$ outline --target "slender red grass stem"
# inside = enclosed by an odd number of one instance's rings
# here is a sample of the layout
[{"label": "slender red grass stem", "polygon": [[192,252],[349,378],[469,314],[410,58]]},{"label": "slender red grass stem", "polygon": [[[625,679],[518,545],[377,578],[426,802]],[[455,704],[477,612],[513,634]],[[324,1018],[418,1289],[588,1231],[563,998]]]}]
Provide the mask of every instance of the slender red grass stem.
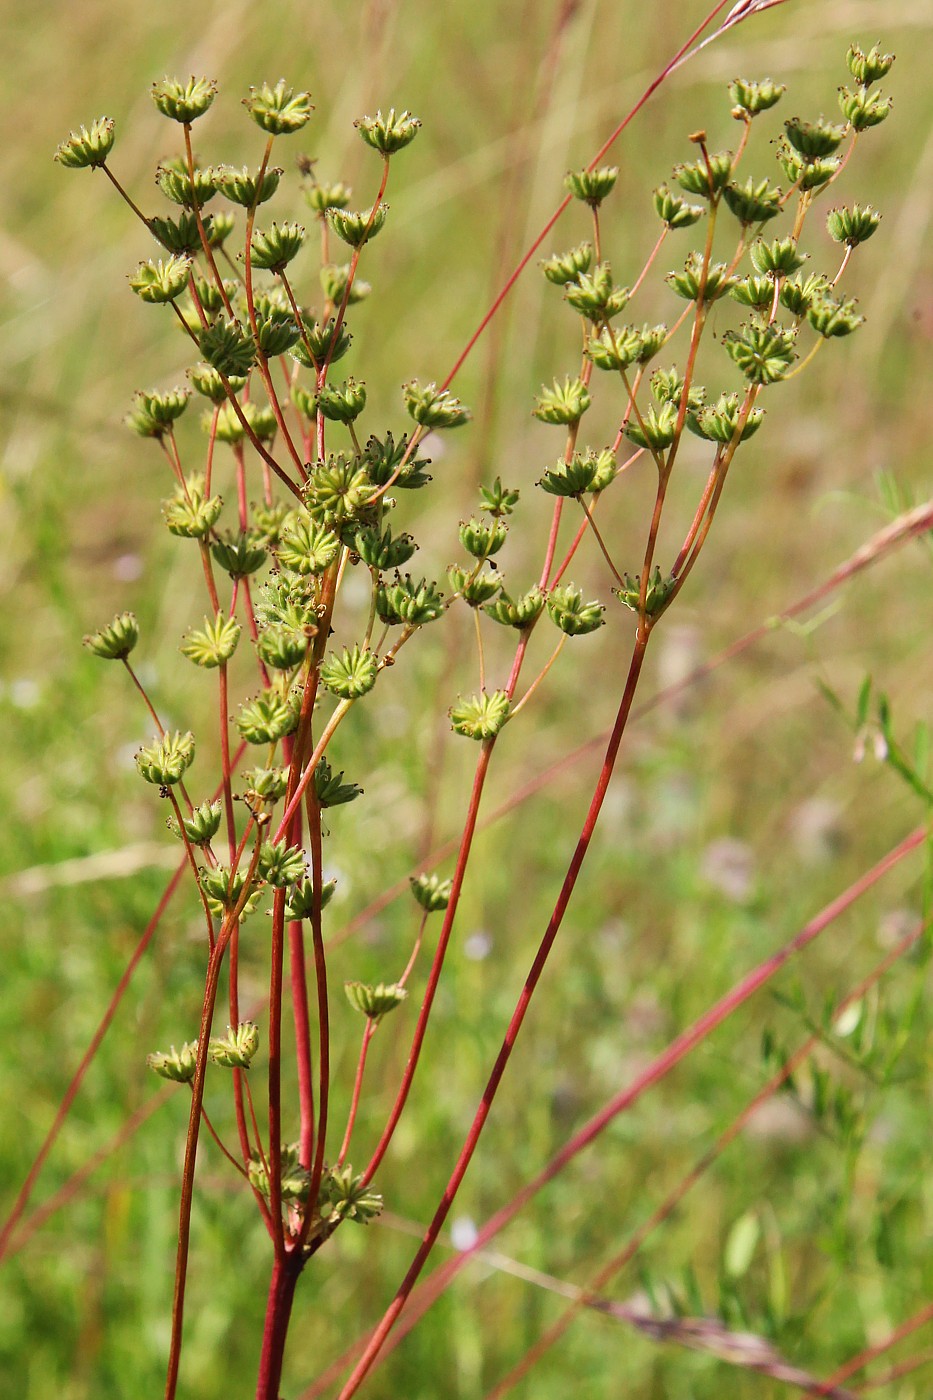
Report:
[{"label": "slender red grass stem", "polygon": [[[542,1335],[514,1368],[486,1394],[485,1400],[501,1400],[541,1359],[566,1331],[581,1309],[617,1275],[635,1256],[653,1231],[669,1218],[694,1186],[745,1128],[759,1109],[780,1089],[823,1042],[823,1034],[815,1033],[808,1038],[754,1096],[650,1216],[634,1233],[623,1248],[601,1267],[570,1306]],[[858,985],[839,1000],[831,1014],[835,1021],[847,1008],[861,999],[914,945],[923,931],[923,925],[917,924]]]},{"label": "slender red grass stem", "polygon": [[933,1363],[933,1346],[920,1353],[893,1366],[883,1375],[864,1382],[856,1388],[859,1393],[871,1391],[891,1384],[896,1380],[917,1370],[926,1365]]},{"label": "slender red grass stem", "polygon": [[269,1136],[268,1146],[270,1203],[277,1260],[281,1260],[285,1252],[285,1235],[282,1217],[281,1173],[282,1128],[281,1123],[282,989],[283,985],[285,889],[277,888],[274,893],[272,915],[272,934],[270,960],[268,1079],[268,1114]]},{"label": "slender red grass stem", "polygon": [[134,685],[141,697],[155,725],[160,738],[165,738],[165,729],[146,691],[132,667],[127,657],[122,657],[122,664],[127,671]]},{"label": "slender red grass stem", "polygon": [[851,1376],[862,1370],[874,1360],[884,1354],[899,1342],[933,1320],[933,1302],[929,1302],[891,1332],[888,1337],[878,1343],[863,1350],[832,1374],[814,1393],[818,1395],[828,1395],[834,1387],[840,1385]]},{"label": "slender red grass stem", "polygon": [[112,1157],[133,1138],[138,1130],[175,1092],[177,1086],[163,1083],[162,1088],[145,1103],[135,1110],[107,1145],[87,1160],[49,1197],[15,1228],[6,1253],[11,1255],[20,1251],[35,1232],[67,1204],[76,1197],[84,1184],[97,1168]]},{"label": "slender red grass stem", "polygon": [[52,1123],[44,1139],[0,1233],[0,1260],[5,1255],[12,1233],[24,1211],[43,1166],[59,1134],[85,1076],[106,1034],[139,963],[144,955],[172,897],[177,889],[186,868],[186,858],[183,858],[176,869],[119,980],[101,1020],[65,1091]]},{"label": "slender red grass stem", "polygon": [[[573,197],[568,194],[545,223],[517,264],[479,323],[441,385],[442,390],[449,387],[521,275],[571,202]],[[730,0],[719,0],[666,66],[648,86],[638,100],[601,146],[586,167],[587,171],[594,169],[608,152],[629,124],[656,91],[680,63],[688,58],[693,44]]]}]

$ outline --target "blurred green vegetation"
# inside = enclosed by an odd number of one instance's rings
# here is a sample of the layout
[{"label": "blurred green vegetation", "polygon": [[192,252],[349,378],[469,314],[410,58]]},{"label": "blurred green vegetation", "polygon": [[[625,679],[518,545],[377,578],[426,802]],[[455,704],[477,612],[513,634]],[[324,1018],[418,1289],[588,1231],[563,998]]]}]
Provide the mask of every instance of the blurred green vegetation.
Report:
[{"label": "blurred green vegetation", "polygon": [[[68,11],[42,0],[30,9],[5,4],[7,140],[4,144],[0,558],[4,807],[0,1087],[0,1180],[12,1200],[178,853],[131,762],[149,724],[123,676],[82,652],[80,635],[126,607],[139,615],[146,680],[170,722],[209,732],[213,692],[177,656],[180,633],[201,617],[195,561],[157,526],[169,480],[159,453],[121,425],[134,389],[179,381],[189,354],[171,322],[129,296],[125,277],[154,247],[101,177],[60,170],[50,154],[69,130],[105,111],[118,121],[114,168],[148,209],[153,168],[175,136],[148,101],[148,85],[164,73],[214,75],[222,94],[195,137],[204,159],[256,160],[260,143],[237,101],[249,84],[283,76],[312,90],[318,113],[294,146],[355,188],[361,205],[375,192],[375,162],[353,133],[352,118],[395,102],[423,118],[422,135],[393,168],[390,223],[364,261],[375,294],[352,315],[355,346],[346,367],[369,385],[366,427],[401,426],[401,381],[443,377],[515,260],[559,200],[565,169],[585,163],[705,9],[671,0],[452,6],[390,0],[340,7],[88,3]],[[889,695],[903,735],[928,715],[930,558],[909,545],[855,580],[811,626],[781,628],[673,706],[658,708],[631,729],[586,870],[454,1216],[481,1223],[666,1042],[922,819],[922,806],[882,763],[851,764],[853,737],[815,684],[822,679],[851,707],[868,671]],[[869,321],[853,340],[824,347],[812,370],[765,397],[770,421],[740,457],[707,551],[648,657],[647,695],[811,589],[888,518],[878,473],[889,473],[905,501],[929,495],[929,383],[933,367],[933,92],[926,81],[933,3],[792,1],[737,28],[667,83],[612,153],[622,172],[605,217],[604,242],[620,281],[634,275],[657,236],[650,196],[701,126],[714,146],[736,140],[724,84],[738,73],[786,81],[790,93],[758,133],[748,169],[768,173],[783,117],[832,115],[851,40],[896,51],[893,119],[861,142],[837,197],[876,204],[885,220],[846,276]],[[865,1006],[865,1021],[910,1015],[910,1039],[893,1081],[882,1086],[828,1053],[819,1062],[849,1088],[868,1128],[859,1152],[845,1129],[783,1099],[722,1158],[640,1256],[654,1292],[699,1290],[704,1310],[771,1337],[783,1353],[822,1376],[930,1298],[929,1045],[925,958],[900,963]],[[426,1222],[443,1188],[562,877],[598,766],[596,750],[480,837],[411,1107],[377,1181],[396,1224],[343,1228],[305,1276],[298,1296],[282,1391],[291,1400],[385,1308],[413,1253],[403,1222]],[[181,1090],[0,1271],[0,1394],[38,1400],[160,1395],[168,1340],[179,1168],[188,1108]],[[896,928],[925,908],[922,860],[916,857],[865,899],[784,975],[615,1125],[500,1236],[495,1247],[524,1266],[582,1284],[648,1214],[772,1072],[759,1053],[764,1029],[793,1049],[829,994],[839,996],[880,959]],[[446,739],[445,707],[476,684],[470,630],[452,615],[388,676],[380,706],[352,715],[335,754],[366,799],[332,815],[327,859],[341,873],[334,931],[417,863],[429,824],[438,840],[457,833],[476,750]],[[529,418],[538,385],[573,370],[578,347],[572,320],[532,267],[456,382],[477,422],[445,442],[417,520],[420,572],[445,569],[479,482],[497,475],[523,490],[523,511],[502,560],[515,587],[532,583],[550,507],[531,487],[556,452],[554,433]],[[146,1051],[194,1035],[203,964],[196,907],[188,893],[174,900],[41,1177],[37,1205],[112,1138],[155,1090]],[[254,1207],[208,1142],[199,1177],[182,1393],[205,1400],[252,1392],[270,1256]],[[562,1300],[493,1263],[474,1264],[367,1385],[372,1397],[481,1397],[558,1313]],[[786,1388],[585,1314],[516,1395],[765,1398]],[[628,643],[625,621],[573,643],[535,705],[498,745],[485,811],[611,722]],[[402,899],[332,949],[331,982],[393,979],[407,960],[415,914]],[[359,1156],[374,1142],[407,1051],[416,996],[378,1033],[356,1135]],[[607,526],[623,564],[637,569],[648,474],[613,494]],[[361,1027],[337,1005],[333,1123],[345,1114]],[[746,1273],[730,1281],[722,1253],[735,1222],[751,1211],[763,1234]],[[244,1000],[262,997],[263,915],[244,954]],[[667,544],[689,520],[704,458],[693,454]],[[656,280],[657,316],[676,315],[660,278],[693,244],[671,241]],[[573,575],[608,602],[608,580],[594,549]],[[543,254],[587,235],[581,212],[570,210]],[[126,875],[68,863],[112,851]],[[922,1374],[881,1392],[903,1400],[923,1394]],[[633,1267],[610,1290],[628,1300],[645,1282]],[[302,216],[297,191],[274,206],[276,218]],[[222,1131],[231,1127],[220,1089],[210,1107]]]}]

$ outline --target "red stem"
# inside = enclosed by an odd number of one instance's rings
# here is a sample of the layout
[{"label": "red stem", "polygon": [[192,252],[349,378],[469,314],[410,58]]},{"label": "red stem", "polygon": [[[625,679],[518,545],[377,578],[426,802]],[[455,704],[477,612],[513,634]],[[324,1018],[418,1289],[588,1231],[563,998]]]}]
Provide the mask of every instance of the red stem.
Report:
[{"label": "red stem", "polygon": [[210,1034],[222,961],[235,923],[232,911],[211,952],[208,965],[202,1009],[195,1074],[192,1083],[192,1094],[182,1182],[172,1319],[172,1333],[166,1380],[165,1400],[175,1400],[181,1353],[182,1335],[195,1170],[205,1082]]},{"label": "red stem", "polygon": [[928,1303],[911,1317],[894,1329],[885,1340],[863,1350],[841,1367],[817,1389],[813,1393],[817,1395],[826,1395],[852,1375],[865,1368],[869,1363],[889,1350],[904,1338],[933,1320],[933,1303]]},{"label": "red stem", "polygon": [[363,1033],[346,1127],[337,1162],[338,1167],[342,1165],[347,1155],[358,1110],[369,1045],[376,1028],[376,1022],[368,1018]]},{"label": "red stem", "polygon": [[[330,1032],[326,959],[323,938],[322,913],[323,865],[321,811],[313,784],[308,789],[308,819],[311,850],[313,891],[311,920],[319,1032],[319,1081],[317,1135],[308,1200],[300,1238],[303,1243],[309,1230],[323,1175],[328,1121],[330,1078]],[[312,1126],[310,1122],[306,1126],[309,1147]]]},{"label": "red stem", "polygon": [[269,1022],[268,1103],[269,1141],[268,1145],[270,1208],[273,1222],[276,1259],[281,1262],[285,1254],[285,1238],[282,1218],[281,1165],[282,1132],[281,1125],[281,1055],[282,999],[284,946],[284,912],[286,891],[277,887],[273,898],[270,967]]},{"label": "red stem", "polygon": [[256,1400],[279,1400],[279,1391],[286,1339],[296,1287],[303,1265],[302,1255],[291,1252],[283,1255],[277,1253],[273,1262],[256,1393]]}]

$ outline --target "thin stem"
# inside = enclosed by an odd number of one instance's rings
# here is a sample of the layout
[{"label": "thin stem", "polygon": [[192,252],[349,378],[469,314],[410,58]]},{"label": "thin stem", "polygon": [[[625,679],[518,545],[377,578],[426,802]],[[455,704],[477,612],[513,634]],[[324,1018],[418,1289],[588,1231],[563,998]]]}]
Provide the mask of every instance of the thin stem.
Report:
[{"label": "thin stem", "polygon": [[233,910],[228,913],[209,958],[202,1009],[195,1073],[192,1083],[192,1096],[182,1181],[172,1320],[171,1342],[166,1381],[165,1400],[175,1400],[180,1362],[194,1179],[211,1027],[222,961],[230,938],[249,895],[251,882],[258,861],[259,847],[257,843],[243,891]]},{"label": "thin stem", "polygon": [[202,251],[213,276],[215,284],[223,302],[226,313],[231,321],[235,321],[235,315],[222,278],[218,270],[207,235],[197,194],[194,170],[194,163],[190,123],[184,122],[183,128],[188,172],[191,190],[192,208],[195,215]]},{"label": "thin stem", "polygon": [[594,516],[581,494],[577,499],[583,511],[586,521],[594,536],[606,562],[614,578],[620,586],[624,586],[624,581],[614,564],[601,534],[596,524]]},{"label": "thin stem", "polygon": [[601,246],[600,227],[599,210],[597,205],[593,205],[591,211],[593,228],[594,254],[595,261],[597,265],[601,262]]},{"label": "thin stem", "polygon": [[181,488],[183,495],[190,506],[191,500],[187,482],[185,478],[181,462],[180,455],[174,432],[171,428],[159,437],[159,443],[165,453],[173,473]]},{"label": "thin stem", "polygon": [[[255,202],[249,206],[247,214],[244,249],[245,263],[245,288],[248,317],[256,351],[256,361],[263,384],[278,427],[283,437],[289,454],[301,477],[305,476],[302,458],[298,452],[290,435],[272,379],[266,354],[259,344],[257,315],[255,309],[252,270],[252,237],[256,208]],[[256,179],[257,193],[261,187],[272,151],[274,136],[270,135],[266,143]]]},{"label": "thin stem", "polygon": [[326,377],[345,317],[353,284],[362,250],[365,246],[368,236],[387,188],[390,166],[390,161],[387,155],[383,162],[382,176],[376,197],[372,206],[362,241],[354,250],[349,266],[345,288],[340,306],[337,310],[334,329],[327,352],[318,377],[318,390],[326,379]]},{"label": "thin stem", "polygon": [[117,191],[120,196],[148,229],[150,225],[149,221],[125,190],[120,182],[107,164],[103,163],[100,167]]},{"label": "thin stem", "polygon": [[550,657],[539,674],[531,683],[521,700],[510,709],[509,715],[510,723],[526,705],[552,668],[565,645],[567,640],[567,634],[562,633],[560,639]]},{"label": "thin stem", "polygon": [[306,326],[292,288],[284,268],[279,268],[278,275],[291,308],[296,325],[306,352],[317,373],[319,366],[312,349]]},{"label": "thin stem", "polygon": [[168,787],[168,796],[174,813],[175,819],[185,850],[186,858],[195,880],[206,919],[208,942],[209,948],[213,948],[214,939],[212,915],[200,881],[197,861],[192,844],[185,828],[182,813],[176,796],[172,787]]},{"label": "thin stem", "polygon": [[305,946],[302,920],[289,920],[288,928],[289,968],[294,1028],[296,1042],[295,1049],[300,1119],[299,1138],[301,1163],[310,1166],[314,1132],[314,1099],[307,982],[305,966]]},{"label": "thin stem", "polygon": [[397,983],[401,987],[405,987],[419,955],[429,912],[425,911],[422,915],[419,926],[418,932],[413,949],[405,968]]},{"label": "thin stem", "polygon": [[[210,497],[216,439],[220,410],[220,404],[214,404],[208,431],[208,441],[205,462],[205,500]],[[220,609],[216,607],[215,611]]]},{"label": "thin stem", "polygon": [[219,734],[220,738],[223,794],[229,861],[233,861],[236,850],[236,822],[233,804],[231,763],[230,758],[229,720],[228,669],[226,662],[222,662],[218,669]]},{"label": "thin stem", "polygon": [[208,1115],[207,1111],[202,1104],[201,1111],[201,1118],[210,1136],[222,1153],[232,1165],[239,1175],[248,1180],[247,1172],[243,1166],[224,1145]]},{"label": "thin stem", "polygon": [[478,608],[472,608],[478,655],[479,675],[479,692],[485,692],[486,685],[485,660],[481,622]]},{"label": "thin stem", "polygon": [[303,800],[309,784],[313,781],[315,768],[323,755],[335,731],[355,701],[348,699],[340,701],[333,712],[317,742],[291,797],[288,801],[276,832],[272,839],[277,841],[282,839],[293,814]]},{"label": "thin stem", "polygon": [[548,590],[548,579],[556,550],[557,542],[562,515],[563,499],[558,497],[555,501],[552,513],[551,523],[546,548],[545,555],[538,581],[538,587],[543,591]]},{"label": "thin stem", "polygon": [[363,1174],[363,1185],[370,1182],[382,1161],[394,1134],[411,1090],[447,949],[475,831],[480,801],[495,739],[484,740],[476,767],[455,869],[452,879],[451,897],[446,910],[405,1068],[395,1101],[377,1145]]},{"label": "thin stem", "polygon": [[853,252],[854,244],[847,244],[846,249],[839,268],[834,278],[832,279],[831,286],[835,287],[843,275],[845,271]]},{"label": "thin stem", "polygon": [[221,611],[219,599],[214,578],[209,543],[203,538],[198,540],[201,562],[210,601],[215,616]]},{"label": "thin stem", "polygon": [[629,300],[637,293],[659,253],[670,231],[669,226],[665,223],[657,240],[639,274],[629,291]]},{"label": "thin stem", "polygon": [[277,1264],[284,1258],[286,1247],[282,1214],[281,1169],[282,1156],[281,1089],[282,989],[283,985],[285,889],[277,888],[273,897],[269,992],[268,1053],[268,1110],[269,1140],[268,1145],[270,1208],[273,1224],[275,1252]]},{"label": "thin stem", "polygon": [[246,1100],[260,1162],[268,1176],[269,1166],[262,1139],[249,1080],[248,1075],[245,1079],[245,1088]]},{"label": "thin stem", "polygon": [[[248,1082],[248,1072],[234,1066],[232,1070],[232,1083],[235,1115],[239,1142],[244,1167],[248,1165],[251,1155],[249,1137],[244,1106],[244,1087]],[[235,1029],[239,1024],[238,972],[239,958],[239,929],[235,928],[231,937],[229,955],[229,972],[228,1001],[231,1027]],[[258,1192],[254,1190],[254,1194],[262,1209],[266,1206]]]},{"label": "thin stem", "polygon": [[676,559],[671,569],[671,576],[677,577],[693,545],[699,531],[719,475],[721,458],[720,449],[717,449],[711,469],[692,522]]},{"label": "thin stem", "polygon": [[784,376],[781,382],[786,382],[797,376],[807,368],[813,360],[825,342],[826,337],[820,335],[803,360]]},{"label": "thin stem", "polygon": [[369,1044],[376,1030],[377,1022],[368,1018],[363,1033],[346,1127],[336,1165],[341,1167],[346,1159],[358,1109]]},{"label": "thin stem", "polygon": [[139,693],[155,725],[160,738],[164,739],[166,732],[156,711],[144,687],[136,674],[127,657],[120,657],[121,661],[128,673],[135,687]]},{"label": "thin stem", "polygon": [[311,1180],[302,1238],[306,1237],[307,1231],[318,1196],[323,1175],[328,1121],[330,1082],[330,1039],[326,957],[323,939],[322,911],[323,867],[321,811],[313,786],[308,788],[309,824],[313,887],[311,920],[317,1003],[319,1039],[318,1106],[316,1146],[311,1172]]}]

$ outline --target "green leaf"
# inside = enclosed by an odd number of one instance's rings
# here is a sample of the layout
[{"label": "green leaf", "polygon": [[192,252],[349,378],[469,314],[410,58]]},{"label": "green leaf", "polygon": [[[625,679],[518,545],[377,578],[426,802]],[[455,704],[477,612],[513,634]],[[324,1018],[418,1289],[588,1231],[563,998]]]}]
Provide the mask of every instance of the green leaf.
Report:
[{"label": "green leaf", "polygon": [[750,1266],[761,1235],[761,1225],[756,1212],[749,1211],[738,1218],[733,1225],[727,1238],[723,1254],[723,1268],[727,1278],[736,1279],[744,1277]]}]

